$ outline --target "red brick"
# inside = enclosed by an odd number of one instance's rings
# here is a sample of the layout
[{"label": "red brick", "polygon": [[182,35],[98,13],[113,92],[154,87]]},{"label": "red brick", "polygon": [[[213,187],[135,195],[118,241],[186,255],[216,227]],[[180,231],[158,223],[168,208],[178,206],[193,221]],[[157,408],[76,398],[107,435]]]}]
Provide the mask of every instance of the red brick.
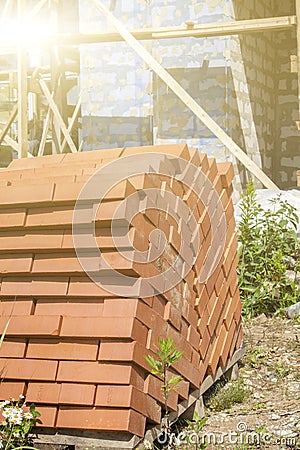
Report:
[{"label": "red brick", "polygon": [[[196,367],[193,366],[190,361],[191,359],[191,351],[189,355],[184,354],[173,366],[176,371],[188,381],[190,382],[193,387],[198,389],[200,385],[200,375]],[[188,356],[188,358],[184,357]]]},{"label": "red brick", "polygon": [[218,193],[219,197],[222,191],[222,182],[221,177],[217,176],[214,181],[213,185],[214,189],[214,190]]},{"label": "red brick", "polygon": [[[42,273],[46,274],[51,273],[55,273],[59,274],[62,273],[66,274],[71,273],[82,273],[83,269],[80,263],[75,254],[71,255],[59,253],[55,254],[47,253],[45,254],[39,254],[35,256],[33,263],[32,272],[37,273]],[[1,259],[0,262],[1,265]]]},{"label": "red brick", "polygon": [[200,164],[199,164],[204,174],[207,174],[209,167],[208,158],[206,153],[199,153]]},{"label": "red brick", "polygon": [[27,273],[31,271],[32,261],[32,256],[26,255],[17,255],[13,258],[10,256],[5,256],[0,257],[0,273],[2,274],[25,273]]},{"label": "red brick", "polygon": [[211,338],[209,334],[208,329],[206,329],[201,338],[199,348],[200,355],[202,360],[204,360],[206,356],[207,351],[211,342]]},{"label": "red brick", "polygon": [[190,325],[188,330],[188,334],[187,339],[195,349],[198,349],[200,341],[200,335],[195,328],[191,325]]},{"label": "red brick", "polygon": [[221,318],[222,312],[224,308],[224,299],[220,297],[216,297],[215,303],[212,310],[208,321],[207,324],[208,329],[211,336],[215,333],[216,333],[217,324],[218,324]]},{"label": "red brick", "polygon": [[62,383],[59,398],[59,403],[61,404],[84,405],[88,406],[93,405],[95,396],[96,386],[94,385],[90,385],[74,383]]},{"label": "red brick", "polygon": [[230,349],[229,354],[229,358],[233,358],[232,357],[234,353],[239,347],[241,342],[242,342],[243,332],[239,325],[236,325],[235,331],[232,343]]},{"label": "red brick", "polygon": [[121,206],[122,201],[119,200],[117,201],[101,202],[100,206],[96,205],[94,207],[95,211],[94,212],[94,219],[98,226],[106,227],[111,225],[111,222],[114,215],[118,207]]},{"label": "red brick", "polygon": [[58,370],[57,381],[70,382],[92,383],[107,384],[131,384],[136,386],[137,380],[135,372],[131,365],[117,364],[109,364],[94,362],[60,361]]},{"label": "red brick", "polygon": [[26,348],[26,343],[24,339],[13,339],[15,340],[9,339],[10,340],[5,339],[2,343],[0,352],[1,358],[20,358],[24,357]]},{"label": "red brick", "polygon": [[[109,292],[97,284],[92,281],[86,276],[82,276],[80,277],[71,277],[68,292],[68,296],[77,297],[115,297],[116,295]],[[124,286],[124,293],[126,289]]]},{"label": "red brick", "polygon": [[180,157],[189,161],[190,157],[187,145],[185,144],[167,144],[163,145],[147,146],[127,148],[123,150],[122,157],[125,156],[141,153],[156,153],[167,154],[176,156]]},{"label": "red brick", "polygon": [[[71,182],[75,182],[75,174],[73,173],[70,175],[59,175],[61,172],[60,168],[55,169],[59,174],[51,176],[51,171],[49,175],[49,169],[43,169],[35,170],[37,169],[32,170],[30,169],[23,172],[21,179],[14,180],[8,181],[8,186],[12,186],[13,188],[17,188],[21,187],[25,184],[30,183],[31,186],[35,186],[38,189],[40,185],[55,184],[53,183],[65,181],[66,183]],[[74,172],[76,171],[74,168]]]},{"label": "red brick", "polygon": [[227,206],[225,210],[225,214],[227,222],[228,223],[230,221],[233,216],[234,218],[234,209],[232,201],[230,201]]},{"label": "red brick", "polygon": [[189,324],[183,319],[181,322],[181,331],[180,329],[181,334],[185,340],[187,340]]},{"label": "red brick", "polygon": [[33,203],[50,202],[52,199],[54,187],[53,183],[41,185],[38,190],[34,185],[26,184],[15,188],[12,186],[2,187],[0,191],[0,205],[14,205],[27,203],[31,204]]},{"label": "red brick", "polygon": [[60,428],[92,429],[93,430],[114,432],[112,431],[128,432],[142,437],[144,434],[146,418],[135,411],[125,409],[89,408],[77,408],[59,407],[58,416],[56,426]]},{"label": "red brick", "polygon": [[33,402],[36,403],[40,403],[57,404],[59,400],[59,397],[61,386],[60,384],[52,383],[34,383],[32,382],[28,384],[28,388],[26,394],[26,401],[29,403]]},{"label": "red brick", "polygon": [[181,315],[177,308],[174,307],[171,302],[168,302],[166,306],[165,313],[165,320],[169,321],[179,332],[181,329]]},{"label": "red brick", "polygon": [[[76,201],[79,196],[82,189],[86,186],[88,179],[85,177],[81,177],[80,181],[78,176],[76,177],[76,182],[68,183],[64,182],[64,180],[56,183],[55,191],[54,196],[54,201],[61,201],[72,202]],[[107,192],[105,196],[105,201],[110,200],[123,199],[130,195],[135,191],[132,185],[129,181],[125,180],[119,183]],[[94,192],[90,198],[93,199],[98,200],[97,192]],[[102,178],[98,181],[103,180],[103,175],[98,175]],[[85,189],[90,189],[86,192],[91,192],[91,189],[87,188]],[[106,178],[111,178],[109,174]],[[97,175],[94,176],[97,177]]]},{"label": "red brick", "polygon": [[206,307],[209,300],[209,297],[207,292],[206,287],[204,283],[200,284],[198,284],[198,296],[196,303],[195,302],[197,312],[199,317],[202,317],[204,311]]},{"label": "red brick", "polygon": [[121,156],[123,152],[123,147],[121,148],[102,149],[98,150],[88,151],[74,154],[70,153],[66,154],[63,162],[65,164],[71,165],[71,166],[75,163],[81,163],[81,167],[84,164],[90,166],[92,162],[99,162],[101,163],[103,159],[115,159]]},{"label": "red brick", "polygon": [[52,339],[30,339],[28,344],[27,355],[28,358],[61,360],[78,360],[93,361],[97,359],[98,347],[98,341],[95,339],[86,340],[82,341],[75,338],[71,340],[64,339],[64,340],[55,339],[51,338]]},{"label": "red brick", "polygon": [[42,427],[53,428],[55,425],[57,414],[57,409],[58,408],[39,405],[37,409],[39,413],[40,411],[41,416],[40,419],[41,423],[38,425]]},{"label": "red brick", "polygon": [[73,216],[74,208],[73,206],[58,206],[60,205],[51,206],[53,205],[45,207],[37,207],[29,208],[27,212],[26,223],[26,227],[49,227],[65,225],[71,225]]},{"label": "red brick", "polygon": [[200,333],[200,336],[204,337],[203,336],[206,331],[208,331],[207,326],[207,325],[209,318],[209,314],[207,308],[208,307],[206,307],[203,312],[200,318],[199,317],[197,328]]},{"label": "red brick", "polygon": [[238,289],[237,289],[233,297],[233,298],[237,298],[237,304],[236,308],[234,312],[234,318],[238,324],[239,320],[240,322],[242,311],[242,304],[240,300],[240,294]]},{"label": "red brick", "polygon": [[138,321],[132,318],[123,318],[118,320],[117,318],[109,317],[64,317],[63,320],[60,335],[66,337],[70,337],[74,336],[79,337],[90,337],[113,338],[131,338],[135,340],[139,340],[141,343],[146,342],[148,329]]},{"label": "red brick", "polygon": [[[59,334],[61,323],[61,316],[12,316],[9,323],[6,333],[7,336],[16,336],[20,335],[24,336],[32,336],[36,335],[41,336],[56,336]],[[3,330],[7,322],[7,317],[2,317],[0,320],[0,329]]]},{"label": "red brick", "polygon": [[[144,387],[144,392],[152,397],[158,401],[163,405],[164,401],[161,388],[162,388],[162,381],[157,378],[153,375],[149,374],[146,379]],[[171,410],[175,411],[177,410],[178,398],[178,394],[173,390],[172,392],[171,390],[168,399],[168,406]]]},{"label": "red brick", "polygon": [[214,288],[217,296],[219,296],[220,292],[221,291],[224,279],[224,274],[223,270],[219,270],[218,274],[216,279]]},{"label": "red brick", "polygon": [[166,325],[165,321],[156,311],[161,304],[156,302],[154,297],[153,302],[153,307],[151,308],[147,305],[141,302],[138,303],[137,309],[136,316],[147,328],[152,330],[158,333],[163,331]]},{"label": "red brick", "polygon": [[209,359],[208,369],[208,373],[213,376],[215,375],[220,357],[222,345],[223,343],[224,337],[225,336],[221,335],[216,338],[212,348],[212,352]]},{"label": "red brick", "polygon": [[72,182],[74,183],[56,183],[55,186],[54,196],[53,199],[55,202],[58,201],[75,202],[79,196],[80,193],[86,183],[84,182],[78,183]]},{"label": "red brick", "polygon": [[26,213],[26,209],[24,208],[20,208],[12,207],[14,208],[6,209],[0,209],[0,229],[5,228],[12,228],[23,227],[24,223],[25,223]]},{"label": "red brick", "polygon": [[46,155],[34,158],[26,158],[13,160],[10,164],[7,170],[13,170],[13,171],[22,169],[22,172],[24,172],[23,168],[24,169],[33,168],[38,168],[46,166],[56,166],[64,161],[66,155],[64,154],[58,154],[56,155]]},{"label": "red brick", "polygon": [[156,356],[151,350],[145,348],[145,345],[142,345],[137,342],[124,342],[116,341],[114,342],[101,340],[99,355],[98,359],[102,361],[111,362],[115,361],[122,362],[133,362],[135,365],[140,367],[143,373],[149,370],[149,366],[145,359],[145,356],[151,354],[149,355]]},{"label": "red brick", "polygon": [[143,392],[131,386],[118,386],[108,385],[106,386],[98,386],[95,401],[95,406],[105,407],[126,408],[132,408],[141,413],[155,423],[160,423],[161,415],[161,409],[155,400],[148,396]]},{"label": "red brick", "polygon": [[223,209],[225,210],[230,200],[230,195],[229,197],[228,189],[222,189],[220,196],[220,200],[222,204]]},{"label": "red brick", "polygon": [[233,261],[234,259],[237,254],[237,240],[236,235],[233,235],[228,246],[225,250],[224,254],[223,269],[226,279],[228,275]]},{"label": "red brick", "polygon": [[226,304],[224,312],[224,320],[225,326],[227,330],[228,331],[233,318],[234,313],[238,305],[239,303],[240,305],[240,299],[236,296],[232,298],[232,297],[228,294],[226,298]]},{"label": "red brick", "polygon": [[99,355],[98,359],[101,361],[133,361],[133,356],[136,342],[121,342],[119,341],[115,342],[111,340],[101,340],[100,347]]},{"label": "red brick", "polygon": [[56,375],[57,363],[56,361],[39,360],[29,359],[0,359],[0,370],[2,377],[8,379],[31,380],[54,380]]},{"label": "red brick", "polygon": [[191,163],[198,167],[199,166],[201,161],[199,156],[199,152],[198,148],[191,148],[189,149],[190,157],[190,163]]},{"label": "red brick", "polygon": [[[174,387],[174,392],[177,393],[180,399],[187,400],[189,396],[190,388],[190,383],[186,380],[182,379],[178,385]],[[174,370],[171,368],[168,373],[167,376],[168,381],[173,375],[178,375],[178,373]]]},{"label": "red brick", "polygon": [[215,158],[208,158],[208,162],[209,166],[208,173],[206,174],[211,182],[212,183],[213,183],[215,179],[218,174],[218,170],[217,165]]},{"label": "red brick", "polygon": [[120,298],[113,298],[111,299],[105,299],[103,309],[103,317],[107,316],[108,317],[134,317],[136,313],[137,307],[139,300],[137,299],[132,299],[128,298],[124,299]]},{"label": "red brick", "polygon": [[54,296],[52,295],[62,296],[67,294],[68,284],[68,277],[57,277],[59,276],[52,277],[48,277],[33,277],[31,291],[31,295],[38,296]]},{"label": "red brick", "polygon": [[174,342],[178,350],[183,351],[184,353],[184,358],[188,359],[189,361],[191,357],[191,353],[192,349],[190,343],[186,341],[183,337],[172,325],[168,324],[167,332],[166,335],[168,335]]},{"label": "red brick", "polygon": [[[36,303],[35,312],[34,310],[35,315],[57,315],[58,312],[61,316],[81,317],[89,316],[94,316],[98,317],[103,315],[103,304],[102,299],[96,298],[91,300],[91,298],[85,301],[74,299],[67,300],[63,299],[38,299]],[[1,309],[1,302],[0,307]]]},{"label": "red brick", "polygon": [[27,234],[23,231],[6,232],[2,231],[0,233],[0,250],[12,251],[29,250],[35,251],[40,250],[56,249],[60,249],[62,245],[63,237],[62,233],[59,231],[46,230],[44,231],[38,230],[38,231],[29,233]]},{"label": "red brick", "polygon": [[0,399],[1,401],[8,400],[11,398],[18,399],[20,395],[24,395],[25,391],[25,383],[23,382],[17,382],[7,381],[2,379],[0,385]]},{"label": "red brick", "polygon": [[22,315],[29,315],[33,313],[34,307],[34,303],[32,299],[25,300],[15,299],[10,300],[2,299],[0,301],[0,316]]},{"label": "red brick", "polygon": [[223,344],[220,350],[220,365],[221,367],[225,367],[226,363],[227,363],[229,351],[232,344],[233,339],[235,330],[236,330],[235,322],[232,322],[227,332],[225,325],[222,326],[221,334],[222,333],[224,337]]},{"label": "red brick", "polygon": [[233,165],[231,162],[218,162],[217,164],[217,168],[218,172],[220,175],[222,183],[222,187],[224,188],[228,188],[231,184],[233,180],[234,176],[234,172]]},{"label": "red brick", "polygon": [[197,367],[200,363],[200,355],[199,351],[197,351],[193,349],[192,350],[192,356],[191,361],[193,365]]},{"label": "red brick", "polygon": [[237,340],[235,346],[236,350],[237,350],[241,347],[243,340],[244,333],[240,323],[238,330],[239,330],[238,333]]}]

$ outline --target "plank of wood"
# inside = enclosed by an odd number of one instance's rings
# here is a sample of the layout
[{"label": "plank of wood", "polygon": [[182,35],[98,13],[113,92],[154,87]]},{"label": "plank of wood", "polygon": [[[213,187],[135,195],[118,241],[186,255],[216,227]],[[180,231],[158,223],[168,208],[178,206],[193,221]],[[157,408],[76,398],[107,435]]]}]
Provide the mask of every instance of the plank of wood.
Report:
[{"label": "plank of wood", "polygon": [[199,37],[227,36],[237,34],[242,34],[272,30],[280,30],[289,28],[295,25],[295,16],[287,16],[285,17],[278,17],[257,19],[241,20],[242,21],[229,22],[204,25],[195,25],[188,30],[183,31],[167,31],[159,33],[153,33],[153,38],[159,38],[163,37],[164,39],[168,38],[189,37]]},{"label": "plank of wood", "polygon": [[130,46],[148,65],[167,85],[180,99],[207,127],[226,147],[262,184],[268,188],[278,190],[277,186],[246,154],[232,139],[208,114],[182,87],[157,61],[131,34],[120,22],[106,7],[100,0],[92,0],[99,11],[103,13],[114,27],[121,35]]},{"label": "plank of wood", "polygon": [[76,153],[77,151],[76,147],[73,141],[61,116],[57,106],[54,101],[46,83],[41,77],[39,80],[39,82],[42,90],[47,100],[55,118],[56,119],[65,138],[70,148],[71,152]]},{"label": "plank of wood", "polygon": [[10,128],[18,113],[18,103],[16,103],[6,124],[4,128],[1,132],[0,137],[0,146],[3,141]]},{"label": "plank of wood", "polygon": [[11,136],[6,135],[4,139],[5,142],[9,145],[15,150],[18,152],[18,157],[20,158],[19,150],[19,146],[17,142],[10,137]]},{"label": "plank of wood", "polygon": [[[68,127],[68,131],[70,134],[72,130],[75,122],[80,111],[81,103],[81,96],[80,94],[76,105],[72,116]],[[63,154],[66,145],[66,141],[65,138],[62,144],[62,152]]]},{"label": "plank of wood", "polygon": [[43,130],[37,156],[42,156],[44,152],[46,141],[50,123],[51,117],[52,111],[51,113],[51,109],[49,106],[47,113],[44,123]]},{"label": "plank of wood", "polygon": [[[23,46],[21,41],[18,46],[17,52],[18,82],[18,129],[19,157],[24,158],[28,157],[28,128],[27,89],[27,51]],[[25,13],[25,0],[18,0],[18,19],[21,21]]]},{"label": "plank of wood", "polygon": [[[281,30],[294,28],[296,23],[296,16],[282,16],[280,17],[274,17],[258,19],[241,20],[223,23],[218,22],[207,24],[194,24],[192,28],[188,25],[184,26],[179,26],[160,28],[146,28],[130,30],[130,33],[138,40],[168,39],[173,38],[181,38],[190,36],[200,38],[218,36],[229,36],[235,34],[244,34],[252,32],[264,32],[270,30]],[[54,35],[51,38],[51,44],[74,45],[102,42],[115,42],[124,40],[120,34],[115,32],[105,32],[101,33],[90,33],[82,34],[78,33]]]},{"label": "plank of wood", "polygon": [[48,0],[40,0],[32,9],[27,16],[31,18],[38,14],[44,6],[45,5],[48,3]]}]

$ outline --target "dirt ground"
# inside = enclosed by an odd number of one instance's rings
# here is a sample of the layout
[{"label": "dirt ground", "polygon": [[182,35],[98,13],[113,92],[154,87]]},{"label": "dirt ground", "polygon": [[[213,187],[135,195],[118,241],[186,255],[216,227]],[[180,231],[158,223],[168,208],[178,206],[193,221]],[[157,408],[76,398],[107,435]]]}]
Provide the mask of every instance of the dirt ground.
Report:
[{"label": "dirt ground", "polygon": [[[245,340],[247,351],[241,362],[240,373],[244,386],[249,389],[249,396],[243,403],[234,405],[228,410],[217,412],[208,410],[209,418],[203,430],[207,436],[207,441],[212,443],[206,448],[211,450],[216,449],[248,450],[253,448],[274,449],[284,449],[289,448],[300,449],[300,322],[279,318],[268,318],[264,315],[244,324]],[[209,438],[209,432],[213,437]]]}]

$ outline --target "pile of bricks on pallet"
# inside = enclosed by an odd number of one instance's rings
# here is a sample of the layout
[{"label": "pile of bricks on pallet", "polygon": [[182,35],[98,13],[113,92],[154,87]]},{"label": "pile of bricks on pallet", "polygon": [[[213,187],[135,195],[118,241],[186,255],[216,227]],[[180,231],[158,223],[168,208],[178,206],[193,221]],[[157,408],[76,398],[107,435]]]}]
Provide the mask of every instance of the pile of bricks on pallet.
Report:
[{"label": "pile of bricks on pallet", "polygon": [[[220,366],[224,367],[242,343],[241,308],[236,274],[237,256],[237,243],[233,207],[231,200],[233,171],[231,163],[220,163],[181,144],[162,146],[103,150],[74,154],[57,155],[13,161],[9,167],[0,172],[0,214],[1,332],[11,316],[5,340],[0,351],[0,368],[1,372],[0,399],[26,394],[27,402],[35,402],[40,413],[43,427],[82,430],[121,432],[139,436],[144,436],[146,424],[160,423],[162,400],[160,379],[150,372],[144,357],[157,351],[158,338],[170,336],[184,355],[173,368],[184,379],[169,397],[169,408],[175,412],[180,401],[188,399],[190,393],[199,387],[208,375],[214,375]],[[198,279],[211,243],[211,226],[208,214],[202,202],[194,197],[179,183],[164,183],[164,189],[175,190],[188,204],[190,197],[200,234],[200,247],[198,256],[192,269],[175,287],[164,293],[155,292],[148,298],[122,298],[106,291],[92,281],[84,272],[76,256],[72,236],[72,219],[75,202],[82,188],[90,176],[106,162],[131,154],[143,153],[146,160],[148,151],[166,153],[183,158],[202,168],[218,193],[226,215],[226,242],[220,261],[211,276],[205,283],[199,284]],[[137,278],[140,265],[126,261],[116,250],[111,235],[110,223],[115,207],[129,194],[143,188],[155,176],[145,175],[121,183],[111,191],[99,209],[95,222],[95,232],[99,247],[113,268]],[[143,248],[148,248],[150,232],[160,226],[167,238],[168,252],[160,258],[160,264],[156,261],[148,265],[149,274],[161,273],[163,263],[171,265],[178,252],[179,231],[171,217],[165,211],[146,211],[137,215],[130,231]]]}]

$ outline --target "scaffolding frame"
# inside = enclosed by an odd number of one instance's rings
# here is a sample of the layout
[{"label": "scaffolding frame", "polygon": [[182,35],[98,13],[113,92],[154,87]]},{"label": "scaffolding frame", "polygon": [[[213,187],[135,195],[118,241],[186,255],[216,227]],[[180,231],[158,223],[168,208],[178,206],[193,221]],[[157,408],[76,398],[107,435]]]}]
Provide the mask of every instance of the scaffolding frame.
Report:
[{"label": "scaffolding frame", "polygon": [[[200,121],[204,123],[232,154],[236,158],[267,188],[278,189],[271,179],[251,159],[213,119],[176,81],[155,59],[138,40],[171,39],[181,37],[208,37],[237,35],[272,30],[284,30],[296,28],[297,40],[297,58],[299,112],[298,129],[300,129],[300,0],[295,0],[296,16],[275,17],[234,21],[224,23],[220,22],[202,25],[191,22],[187,22],[185,26],[176,27],[150,28],[128,31],[124,26],[106,7],[101,0],[90,0],[114,28],[117,32],[83,34],[77,33],[57,33],[50,38],[48,45],[48,50],[62,46],[71,46],[71,53],[73,48],[81,44],[108,42],[120,42],[125,41],[167,85],[196,116]],[[52,153],[59,153],[67,151],[76,152],[82,150],[82,142],[77,143],[72,136],[75,124],[79,127],[79,121],[81,105],[81,95],[71,113],[66,109],[67,79],[66,72],[68,67],[52,55],[50,68],[37,68],[30,73],[26,65],[26,51],[20,43],[17,49],[17,74],[18,102],[14,107],[4,128],[0,132],[0,144],[4,141],[18,152],[18,158],[33,156],[28,152],[28,110],[27,105],[28,91],[40,92],[47,101],[49,106],[43,126],[41,138],[36,156],[43,156],[50,124],[52,131]],[[6,0],[2,13],[2,20],[7,16],[13,3],[17,2],[18,17],[33,17],[39,14],[47,3],[47,0],[41,0],[28,12],[26,6],[26,0]],[[10,128],[17,118],[18,125],[18,142],[14,141],[9,135]]]}]

